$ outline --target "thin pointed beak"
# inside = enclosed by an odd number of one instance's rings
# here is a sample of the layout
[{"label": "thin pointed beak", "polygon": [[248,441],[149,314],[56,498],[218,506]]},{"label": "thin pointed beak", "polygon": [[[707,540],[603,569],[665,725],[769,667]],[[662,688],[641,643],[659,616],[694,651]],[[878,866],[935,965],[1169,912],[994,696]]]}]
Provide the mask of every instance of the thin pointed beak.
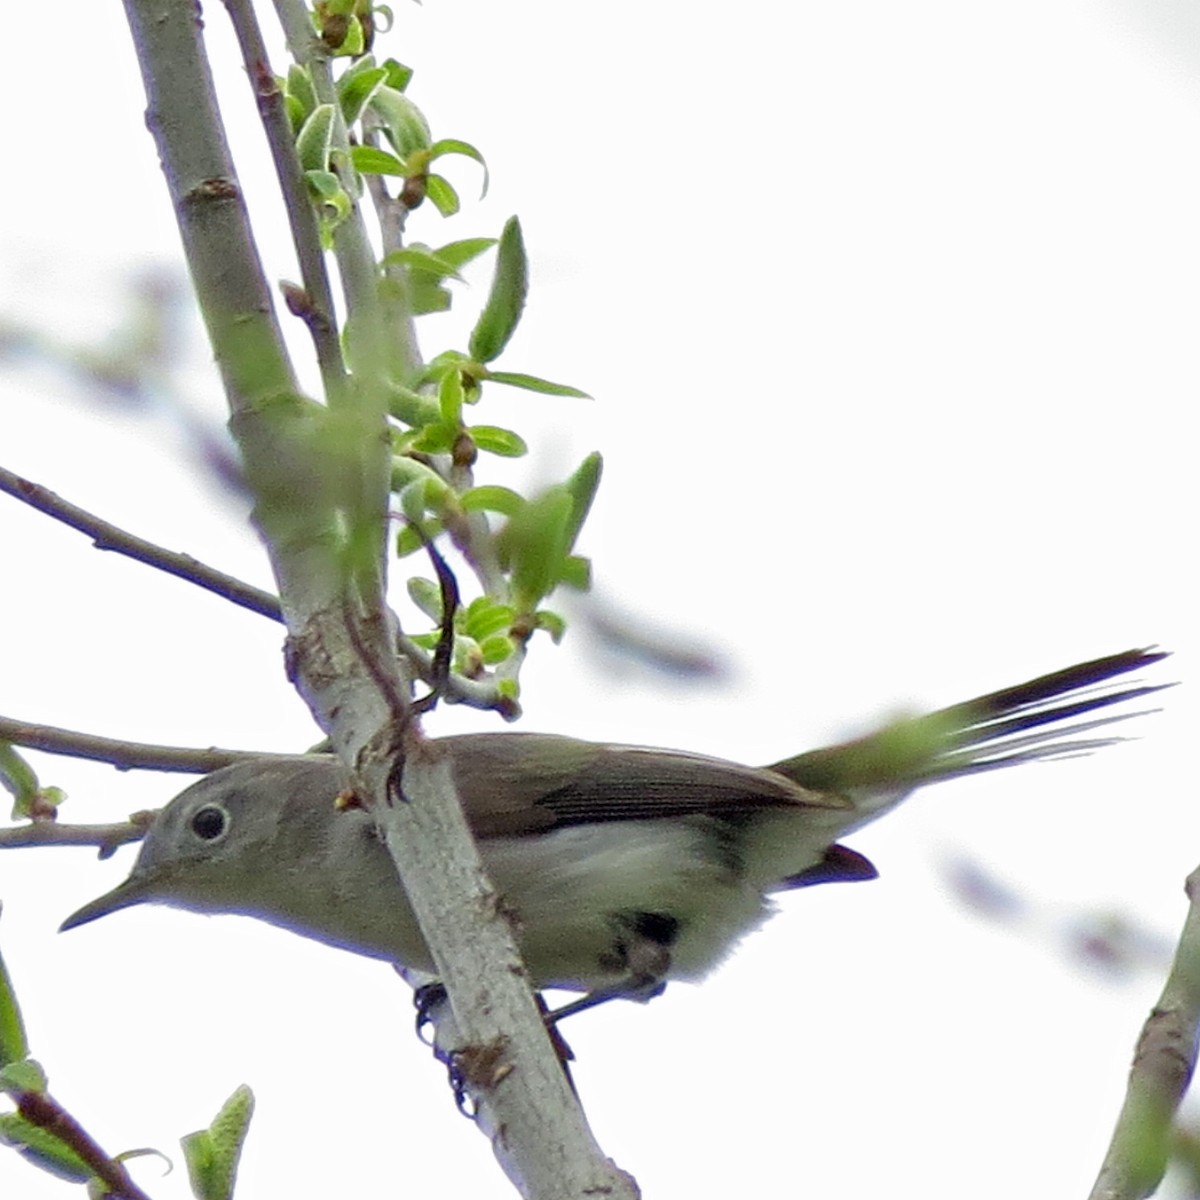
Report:
[{"label": "thin pointed beak", "polygon": [[86,904],[65,919],[58,928],[61,933],[90,922],[123,908],[131,906],[149,898],[153,891],[153,878],[149,876],[131,876],[109,892]]}]

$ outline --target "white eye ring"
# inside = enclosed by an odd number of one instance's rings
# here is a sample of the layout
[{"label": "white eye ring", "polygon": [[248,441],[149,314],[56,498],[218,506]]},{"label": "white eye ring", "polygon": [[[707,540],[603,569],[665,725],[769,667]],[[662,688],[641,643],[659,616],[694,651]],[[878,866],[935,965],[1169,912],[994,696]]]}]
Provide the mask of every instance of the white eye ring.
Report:
[{"label": "white eye ring", "polygon": [[230,822],[229,814],[225,808],[215,804],[205,804],[192,815],[189,821],[189,827],[194,835],[204,841],[211,842],[218,840],[224,836],[228,829]]}]

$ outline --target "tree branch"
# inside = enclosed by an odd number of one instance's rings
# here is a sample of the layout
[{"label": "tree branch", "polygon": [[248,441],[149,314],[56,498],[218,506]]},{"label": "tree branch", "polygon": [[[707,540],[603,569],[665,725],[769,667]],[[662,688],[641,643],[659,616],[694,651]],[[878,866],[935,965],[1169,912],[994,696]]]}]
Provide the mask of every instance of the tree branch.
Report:
[{"label": "tree branch", "polygon": [[[380,322],[376,269],[357,214],[342,223],[336,237],[347,303],[348,362],[354,377],[343,401],[328,408],[300,399],[286,363],[219,118],[210,75],[190,0],[124,0],[147,91],[149,117],[205,320],[223,375],[248,484],[256,496],[255,520],[268,546],[288,631],[288,671],[371,807],[433,954],[469,1049],[486,1048],[494,1067],[480,1082],[495,1105],[508,1174],[526,1196],[542,1198],[632,1197],[637,1191],[598,1148],[555,1055],[524,975],[511,929],[470,837],[444,753],[423,740],[393,699],[410,693],[394,651],[396,630],[384,603],[384,558],[391,451],[385,403],[389,381],[412,374],[393,330],[390,345]],[[301,57],[310,59],[319,98],[336,104],[326,60],[314,50],[303,6],[278,0]],[[215,191],[220,207],[203,204]]]},{"label": "tree branch", "polygon": [[181,773],[204,774],[235,762],[264,757],[261,752],[216,748],[188,748],[133,742],[21,721],[0,716],[0,741],[53,754],[105,762],[121,770],[139,769]]},{"label": "tree branch", "polygon": [[147,1196],[133,1181],[121,1161],[109,1157],[72,1115],[46,1092],[25,1091],[17,1093],[13,1097],[22,1118],[52,1135],[71,1149],[104,1184],[107,1190],[105,1194],[119,1200],[150,1200]]},{"label": "tree branch", "polygon": [[[280,90],[276,82],[251,0],[224,0],[241,49],[277,174],[305,290],[304,306],[299,312],[312,336],[326,394],[339,395],[346,387],[346,373],[336,324],[334,302],[313,207],[295,150],[293,133]],[[296,313],[296,300],[289,300],[289,307]]]},{"label": "tree branch", "polygon": [[[127,531],[87,511],[42,486],[0,466],[0,489],[43,513],[91,537],[97,549],[119,553],[207,590],[251,611],[276,621],[283,621],[278,597],[206,564],[185,553],[171,551]],[[445,700],[480,709],[497,711],[508,720],[519,714],[517,702],[501,694],[493,682],[482,683],[453,673],[445,683]],[[397,646],[424,682],[433,681],[432,655],[405,635],[397,635]],[[131,763],[105,758],[117,765],[147,766],[164,770],[191,768]],[[216,766],[204,766],[201,770],[212,770]],[[49,728],[29,725],[28,729]],[[87,735],[69,735],[80,739]]]},{"label": "tree branch", "polygon": [[205,564],[186,554],[170,551],[134,535],[62,498],[45,487],[0,467],[0,490],[90,537],[97,549],[117,552],[199,586],[252,611],[276,620],[281,619],[278,599],[266,591],[256,588]]},{"label": "tree branch", "polygon": [[1145,1023],[1135,1053],[1123,1106],[1089,1200],[1143,1200],[1154,1193],[1165,1172],[1172,1136],[1172,1122],[1192,1076],[1196,1062],[1200,1022],[1200,866],[1187,878],[1186,889],[1190,905],[1170,973],[1160,998]]},{"label": "tree branch", "polygon": [[143,839],[151,822],[157,814],[155,810],[146,810],[133,814],[127,822],[87,825],[69,825],[46,819],[35,820],[21,825],[0,828],[0,848],[13,848],[51,846],[93,846],[98,848],[100,859],[109,858],[119,846]]}]

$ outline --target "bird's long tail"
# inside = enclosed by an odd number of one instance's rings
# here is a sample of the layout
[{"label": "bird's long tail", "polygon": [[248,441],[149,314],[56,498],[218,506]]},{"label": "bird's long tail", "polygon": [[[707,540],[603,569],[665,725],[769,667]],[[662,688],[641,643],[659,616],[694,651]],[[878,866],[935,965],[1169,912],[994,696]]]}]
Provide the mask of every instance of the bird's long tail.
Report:
[{"label": "bird's long tail", "polygon": [[1138,649],[1100,658],[921,716],[900,719],[863,738],[809,752],[774,764],[769,768],[810,789],[843,793],[857,799],[877,794],[886,808],[886,794],[899,795],[927,783],[1026,762],[1084,754],[1124,739],[1096,733],[1145,710],[1110,712],[1112,706],[1129,704],[1171,685],[1149,685],[1121,678],[1163,660],[1167,654],[1153,649]]}]

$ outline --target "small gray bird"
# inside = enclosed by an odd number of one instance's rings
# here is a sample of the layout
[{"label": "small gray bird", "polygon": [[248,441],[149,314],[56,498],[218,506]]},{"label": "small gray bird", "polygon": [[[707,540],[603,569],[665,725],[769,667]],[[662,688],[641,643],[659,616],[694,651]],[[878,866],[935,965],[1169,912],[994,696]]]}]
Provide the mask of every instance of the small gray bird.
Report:
[{"label": "small gray bird", "polygon": [[[579,990],[595,997],[653,995],[669,978],[701,978],[771,912],[770,894],[812,884],[873,878],[874,866],[836,840],[887,811],[920,785],[999,767],[1091,751],[1119,739],[1094,736],[1096,729],[1135,714],[1098,712],[1154,693],[1160,687],[1110,681],[1163,659],[1162,652],[1134,650],[1079,665],[924,716],[897,721],[871,735],[757,768],[681,751],[603,744],[535,733],[470,734],[442,739],[466,814],[491,878],[515,918],[519,943],[537,986]],[[211,773],[173,799],[153,822],[128,880],[66,919],[64,930],[141,901],[253,916],[323,942],[430,973],[434,965],[388,854],[367,811],[334,805],[347,780],[336,759],[311,756],[249,760]]]}]

